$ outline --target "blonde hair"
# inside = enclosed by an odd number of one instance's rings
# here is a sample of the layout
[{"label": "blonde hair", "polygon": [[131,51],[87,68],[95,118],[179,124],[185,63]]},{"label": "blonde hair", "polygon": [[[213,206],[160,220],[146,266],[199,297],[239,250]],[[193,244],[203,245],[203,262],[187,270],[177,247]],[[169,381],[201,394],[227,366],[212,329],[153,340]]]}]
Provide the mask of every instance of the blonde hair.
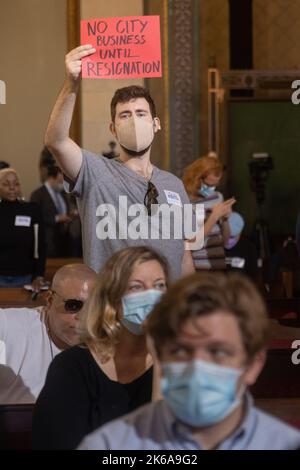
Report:
[{"label": "blonde hair", "polygon": [[79,329],[80,341],[84,344],[93,349],[99,354],[102,361],[105,362],[113,356],[120,337],[121,325],[118,316],[121,306],[122,297],[126,292],[128,285],[128,281],[136,265],[149,261],[155,260],[161,265],[168,284],[168,264],[164,257],[153,250],[149,248],[141,246],[127,248],[116,253],[108,260],[99,274],[98,278],[90,296],[80,317],[79,324]]},{"label": "blonde hair", "polygon": [[223,166],[221,162],[215,154],[211,155],[212,151],[209,154],[198,159],[185,168],[184,173],[182,178],[186,191],[190,198],[196,197],[198,193],[199,187],[199,180],[206,178],[208,174],[212,173],[217,176],[222,176],[223,172]]},{"label": "blonde hair", "polygon": [[0,170],[0,181],[4,178],[9,174],[11,173],[15,175],[17,178],[19,182],[20,182],[18,174],[15,169],[11,168],[5,168]]}]

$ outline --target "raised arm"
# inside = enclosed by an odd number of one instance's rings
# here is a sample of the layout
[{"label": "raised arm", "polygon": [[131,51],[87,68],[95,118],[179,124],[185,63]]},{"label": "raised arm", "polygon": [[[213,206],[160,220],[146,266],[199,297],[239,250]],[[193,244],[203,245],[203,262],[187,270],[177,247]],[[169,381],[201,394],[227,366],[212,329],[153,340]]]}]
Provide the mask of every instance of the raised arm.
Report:
[{"label": "raised arm", "polygon": [[56,160],[59,166],[67,177],[74,181],[76,180],[82,164],[82,153],[80,147],[70,138],[69,133],[81,76],[81,59],[95,52],[95,49],[90,45],[84,45],[76,48],[67,54],[65,59],[66,69],[66,78],[62,89],[58,97],[50,117],[45,137],[45,144]]}]

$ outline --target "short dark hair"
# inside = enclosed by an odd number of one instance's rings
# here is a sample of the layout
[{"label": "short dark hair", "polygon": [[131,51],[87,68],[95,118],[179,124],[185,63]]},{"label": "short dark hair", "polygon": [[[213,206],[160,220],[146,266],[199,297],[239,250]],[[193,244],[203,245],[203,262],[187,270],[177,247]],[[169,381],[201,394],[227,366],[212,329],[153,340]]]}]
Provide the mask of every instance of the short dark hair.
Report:
[{"label": "short dark hair", "polygon": [[58,166],[54,165],[50,165],[46,167],[46,171],[47,177],[52,177],[56,178],[58,175],[58,174],[62,173],[61,169]]},{"label": "short dark hair", "polygon": [[51,153],[45,145],[42,150],[40,155],[40,159],[39,164],[40,168],[42,167],[46,168],[50,166],[55,166],[55,160]]},{"label": "short dark hair", "polygon": [[132,86],[124,87],[116,90],[116,91],[111,101],[111,118],[113,123],[115,121],[116,113],[116,107],[118,103],[124,103],[128,102],[132,99],[143,98],[149,103],[150,110],[152,118],[156,117],[156,109],[155,104],[149,92],[146,88],[139,86],[134,85]]},{"label": "short dark hair", "polygon": [[153,339],[159,357],[166,341],[175,339],[179,334],[185,322],[192,318],[209,314],[221,310],[232,314],[237,319],[245,350],[250,360],[264,347],[268,336],[269,322],[264,302],[254,284],[244,276],[234,273],[224,274],[218,273],[197,273],[180,280],[171,286],[160,302],[156,305],[147,319],[147,331]]},{"label": "short dark hair", "polygon": [[0,161],[0,170],[3,169],[9,168],[10,166],[10,164],[4,161]]}]

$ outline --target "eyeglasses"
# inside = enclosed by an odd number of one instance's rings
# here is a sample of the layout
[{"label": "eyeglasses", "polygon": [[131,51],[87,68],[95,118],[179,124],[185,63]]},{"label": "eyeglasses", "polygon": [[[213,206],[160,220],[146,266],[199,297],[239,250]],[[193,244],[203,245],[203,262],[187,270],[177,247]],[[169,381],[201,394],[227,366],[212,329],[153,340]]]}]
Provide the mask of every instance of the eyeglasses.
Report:
[{"label": "eyeglasses", "polygon": [[151,209],[152,204],[158,204],[158,202],[157,198],[159,194],[155,185],[149,181],[147,191],[144,200],[144,204],[147,209],[148,215],[149,216],[153,215],[152,214],[152,207]]},{"label": "eyeglasses", "polygon": [[56,292],[56,291],[53,290],[51,291],[62,299],[64,303],[64,307],[66,312],[72,314],[74,314],[80,311],[82,308],[84,304],[85,303],[81,300],[75,299],[69,299],[65,300],[61,295]]}]

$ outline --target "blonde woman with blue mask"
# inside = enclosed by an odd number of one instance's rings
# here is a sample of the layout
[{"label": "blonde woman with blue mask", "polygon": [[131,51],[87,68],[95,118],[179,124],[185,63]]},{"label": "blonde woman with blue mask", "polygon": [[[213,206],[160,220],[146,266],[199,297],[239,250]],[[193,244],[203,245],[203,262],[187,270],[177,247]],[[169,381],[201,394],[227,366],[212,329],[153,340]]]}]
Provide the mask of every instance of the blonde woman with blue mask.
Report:
[{"label": "blonde woman with blue mask", "polygon": [[168,282],[168,267],[164,258],[154,251],[146,247],[131,247],[116,253],[106,264],[100,273],[94,289],[78,321],[81,345],[72,348],[56,357],[49,369],[45,385],[36,403],[33,425],[33,437],[34,449],[74,449],[85,435],[105,423],[135,409],[151,400],[153,381],[153,359],[147,347],[143,326],[147,316],[166,290]]}]

